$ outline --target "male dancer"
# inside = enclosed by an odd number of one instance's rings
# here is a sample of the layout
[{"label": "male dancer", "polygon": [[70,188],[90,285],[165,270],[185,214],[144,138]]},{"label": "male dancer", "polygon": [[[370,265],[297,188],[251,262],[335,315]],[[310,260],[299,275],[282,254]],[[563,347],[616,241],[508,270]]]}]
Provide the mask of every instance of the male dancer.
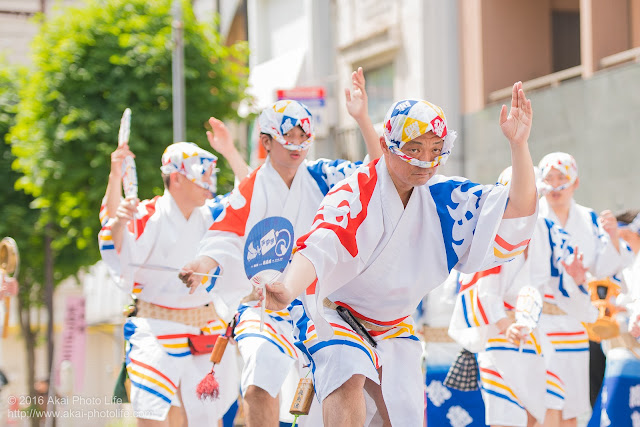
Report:
[{"label": "male dancer", "polygon": [[[570,287],[547,287],[544,293],[544,304],[539,327],[549,338],[555,350],[545,360],[550,381],[560,384],[561,388],[549,388],[546,396],[547,420],[557,425],[576,426],[578,416],[590,410],[589,390],[590,386],[589,342],[586,330],[581,322],[588,321],[584,315],[592,310],[590,298],[582,298],[582,305],[576,307],[577,295],[570,295]],[[540,216],[551,220],[569,234],[571,243],[578,248],[583,256],[583,264],[588,270],[588,278],[603,278],[614,275],[633,262],[633,255],[625,243],[619,239],[616,220],[610,211],[604,211],[599,218],[593,210],[575,203],[573,195],[579,184],[578,169],[575,159],[567,153],[557,152],[546,155],[540,162],[541,179],[552,188],[540,202]],[[599,384],[592,387],[594,401],[600,388]],[[583,285],[579,290],[586,297],[587,291]],[[599,344],[594,345],[602,355]]]},{"label": "male dancer", "polygon": [[[215,189],[214,179],[217,157],[193,144],[182,142],[168,146],[163,155],[161,170],[165,188],[164,195],[140,202],[129,199],[121,200],[111,220],[109,203],[121,198],[119,169],[122,157],[131,154],[126,146],[117,150],[112,159],[112,171],[101,215],[104,225],[99,235],[101,255],[116,278],[116,283],[136,298],[137,313],[128,319],[124,327],[127,343],[126,364],[131,384],[131,401],[140,425],[173,425],[175,420],[186,417],[190,425],[204,425],[215,426],[236,399],[239,380],[234,352],[228,351],[220,364],[225,368],[217,370],[216,377],[221,384],[219,400],[201,403],[194,392],[198,383],[212,368],[207,355],[193,355],[188,341],[199,335],[218,335],[225,332],[226,324],[221,318],[227,311],[223,300],[215,296],[212,291],[215,285],[222,286],[229,281],[211,279],[195,294],[189,294],[171,272],[134,267],[130,264],[148,264],[175,267],[194,256],[197,245],[217,214],[209,202]],[[216,133],[223,136],[226,130],[217,123],[213,123]],[[179,405],[184,409],[181,415]]]},{"label": "male dancer", "polygon": [[[243,249],[246,236],[255,224],[266,217],[283,216],[292,222],[295,236],[301,236],[311,225],[317,209],[325,194],[338,182],[352,174],[360,164],[341,160],[332,161],[325,159],[306,161],[308,150],[314,139],[313,117],[304,105],[296,101],[282,100],[265,109],[259,117],[260,140],[269,154],[265,163],[244,180],[225,202],[225,208],[202,241],[197,258],[183,267],[182,279],[194,290],[200,279],[192,276],[192,272],[204,273],[220,267],[225,275],[243,273]],[[268,312],[263,333],[259,331],[260,306],[254,293],[240,308],[240,319],[235,331],[237,342],[244,361],[242,384],[246,422],[249,427],[278,425],[278,393],[294,388],[300,375],[295,367],[299,352],[294,345],[290,316],[284,308]],[[356,120],[364,136],[370,158],[380,157],[380,150],[368,114],[364,75],[360,69],[352,74],[354,90],[347,93],[347,109]],[[281,419],[286,416],[292,399],[281,396]],[[237,282],[237,286],[251,293],[250,282],[245,277]],[[288,376],[294,381],[293,385],[282,388]]]},{"label": "male dancer", "polygon": [[455,134],[448,130],[443,110],[429,102],[418,100],[403,100],[392,105],[384,119],[384,135],[379,142],[384,154],[382,159],[369,165],[335,187],[323,201],[310,232],[298,240],[298,248],[284,282],[266,286],[267,308],[280,310],[306,289],[304,308],[298,305],[292,308],[300,344],[312,362],[316,392],[323,406],[325,426],[362,426],[366,420],[365,392],[375,403],[379,416],[386,425],[423,425],[424,398],[420,361],[421,350],[410,317],[424,295],[444,281],[453,267],[466,272],[479,271],[511,259],[525,248],[535,223],[537,202],[533,167],[527,141],[531,127],[532,110],[519,81],[513,87],[510,115],[504,105],[500,114],[500,125],[512,148],[513,178],[510,187],[477,185],[461,178],[451,178],[435,175],[437,168],[450,155]]},{"label": "male dancer", "polygon": [[[569,235],[551,221],[543,217],[538,217],[534,233],[526,250],[511,262],[491,269],[471,274],[461,274],[458,279],[460,288],[449,332],[464,348],[477,354],[483,398],[485,405],[485,423],[492,426],[533,426],[537,421],[540,425],[557,426],[557,420],[544,422],[546,413],[545,398],[547,391],[557,393],[562,392],[562,383],[553,377],[547,378],[545,359],[553,351],[547,337],[535,325],[531,331],[525,329],[531,326],[518,323],[515,313],[520,292],[525,287],[535,288],[541,296],[553,289],[569,289],[567,296],[558,295],[563,306],[584,309],[581,319],[592,322],[596,319],[596,309],[589,304],[590,298],[579,290],[578,285],[584,285],[586,271],[575,248],[570,246]],[[511,178],[511,168],[507,168],[500,176],[498,182],[506,186]]]}]

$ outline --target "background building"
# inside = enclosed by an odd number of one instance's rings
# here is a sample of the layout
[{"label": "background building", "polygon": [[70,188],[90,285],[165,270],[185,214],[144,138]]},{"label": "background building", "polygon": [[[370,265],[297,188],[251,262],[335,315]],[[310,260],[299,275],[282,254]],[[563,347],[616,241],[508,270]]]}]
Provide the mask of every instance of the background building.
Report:
[{"label": "background building", "polygon": [[637,141],[640,112],[638,93],[640,70],[637,62],[640,52],[640,2],[636,0],[553,0],[531,1],[487,0],[460,0],[460,41],[463,132],[465,143],[465,173],[482,182],[491,182],[509,162],[509,151],[496,123],[501,103],[507,102],[513,81],[522,80],[534,107],[534,123],[530,143],[535,163],[545,154],[554,151],[567,151],[577,159],[580,175],[580,186],[576,194],[577,201],[598,210],[632,208],[640,205],[640,194],[632,190],[640,178],[640,172],[635,165],[640,152]]}]

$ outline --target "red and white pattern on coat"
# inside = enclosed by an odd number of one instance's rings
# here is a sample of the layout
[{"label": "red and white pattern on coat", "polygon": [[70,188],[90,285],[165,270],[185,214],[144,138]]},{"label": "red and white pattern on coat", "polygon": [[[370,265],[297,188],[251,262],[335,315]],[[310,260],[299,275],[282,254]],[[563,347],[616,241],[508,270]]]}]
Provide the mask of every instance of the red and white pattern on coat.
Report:
[{"label": "red and white pattern on coat", "polygon": [[[155,198],[141,202],[138,206],[138,210],[136,218],[127,225],[128,229],[134,236],[136,240],[141,236],[145,229],[147,223],[156,210],[156,203],[160,196],[156,196]],[[111,229],[111,218],[108,218],[106,206],[105,204],[101,209],[101,221],[103,221],[102,215],[104,214],[106,218],[98,236],[99,242],[100,251],[115,250],[115,247],[113,243]]]},{"label": "red and white pattern on coat", "polygon": [[486,277],[499,274],[501,270],[502,266],[498,266],[479,272],[477,272],[472,275],[463,275],[459,278],[459,282],[460,288],[458,292],[461,293],[474,286],[478,283],[478,281],[484,277]]},{"label": "red and white pattern on coat", "polygon": [[262,168],[258,168],[245,179],[240,184],[227,198],[223,200],[224,205],[224,209],[209,229],[210,230],[231,232],[239,236],[244,236],[247,222],[251,208],[251,204],[257,173]]},{"label": "red and white pattern on coat", "polygon": [[141,202],[138,206],[136,218],[128,223],[127,227],[130,232],[135,234],[136,241],[143,233],[145,229],[146,224],[156,211],[156,204],[160,197],[161,196],[157,196],[152,199]]},{"label": "red and white pattern on coat", "polygon": [[357,181],[357,188],[352,187],[354,179],[350,179],[342,185],[331,190],[324,199],[316,215],[310,232],[297,240],[298,251],[306,248],[306,241],[310,235],[319,229],[325,229],[332,230],[345,248],[353,258],[358,254],[356,235],[358,229],[367,216],[368,205],[372,197],[377,181],[376,165],[379,160],[370,163],[368,168],[362,168],[354,177]]}]

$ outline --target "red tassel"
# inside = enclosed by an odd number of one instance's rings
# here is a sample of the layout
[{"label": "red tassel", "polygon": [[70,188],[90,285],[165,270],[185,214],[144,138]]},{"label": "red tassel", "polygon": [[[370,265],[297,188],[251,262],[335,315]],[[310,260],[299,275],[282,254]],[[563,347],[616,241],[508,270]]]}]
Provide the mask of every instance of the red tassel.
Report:
[{"label": "red tassel", "polygon": [[217,399],[219,396],[219,384],[214,375],[214,371],[212,367],[211,372],[206,375],[203,379],[198,385],[196,389],[196,393],[199,400],[205,400],[209,398],[213,400]]}]

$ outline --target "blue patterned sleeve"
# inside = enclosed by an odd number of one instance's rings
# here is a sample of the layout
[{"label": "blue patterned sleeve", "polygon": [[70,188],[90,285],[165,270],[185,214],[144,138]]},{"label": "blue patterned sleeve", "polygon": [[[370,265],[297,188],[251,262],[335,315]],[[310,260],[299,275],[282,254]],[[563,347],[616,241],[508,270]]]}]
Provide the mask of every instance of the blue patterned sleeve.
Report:
[{"label": "blue patterned sleeve", "polygon": [[318,185],[322,193],[326,195],[335,184],[352,175],[363,163],[360,161],[356,162],[340,159],[336,160],[318,159],[307,164],[307,169]]}]

